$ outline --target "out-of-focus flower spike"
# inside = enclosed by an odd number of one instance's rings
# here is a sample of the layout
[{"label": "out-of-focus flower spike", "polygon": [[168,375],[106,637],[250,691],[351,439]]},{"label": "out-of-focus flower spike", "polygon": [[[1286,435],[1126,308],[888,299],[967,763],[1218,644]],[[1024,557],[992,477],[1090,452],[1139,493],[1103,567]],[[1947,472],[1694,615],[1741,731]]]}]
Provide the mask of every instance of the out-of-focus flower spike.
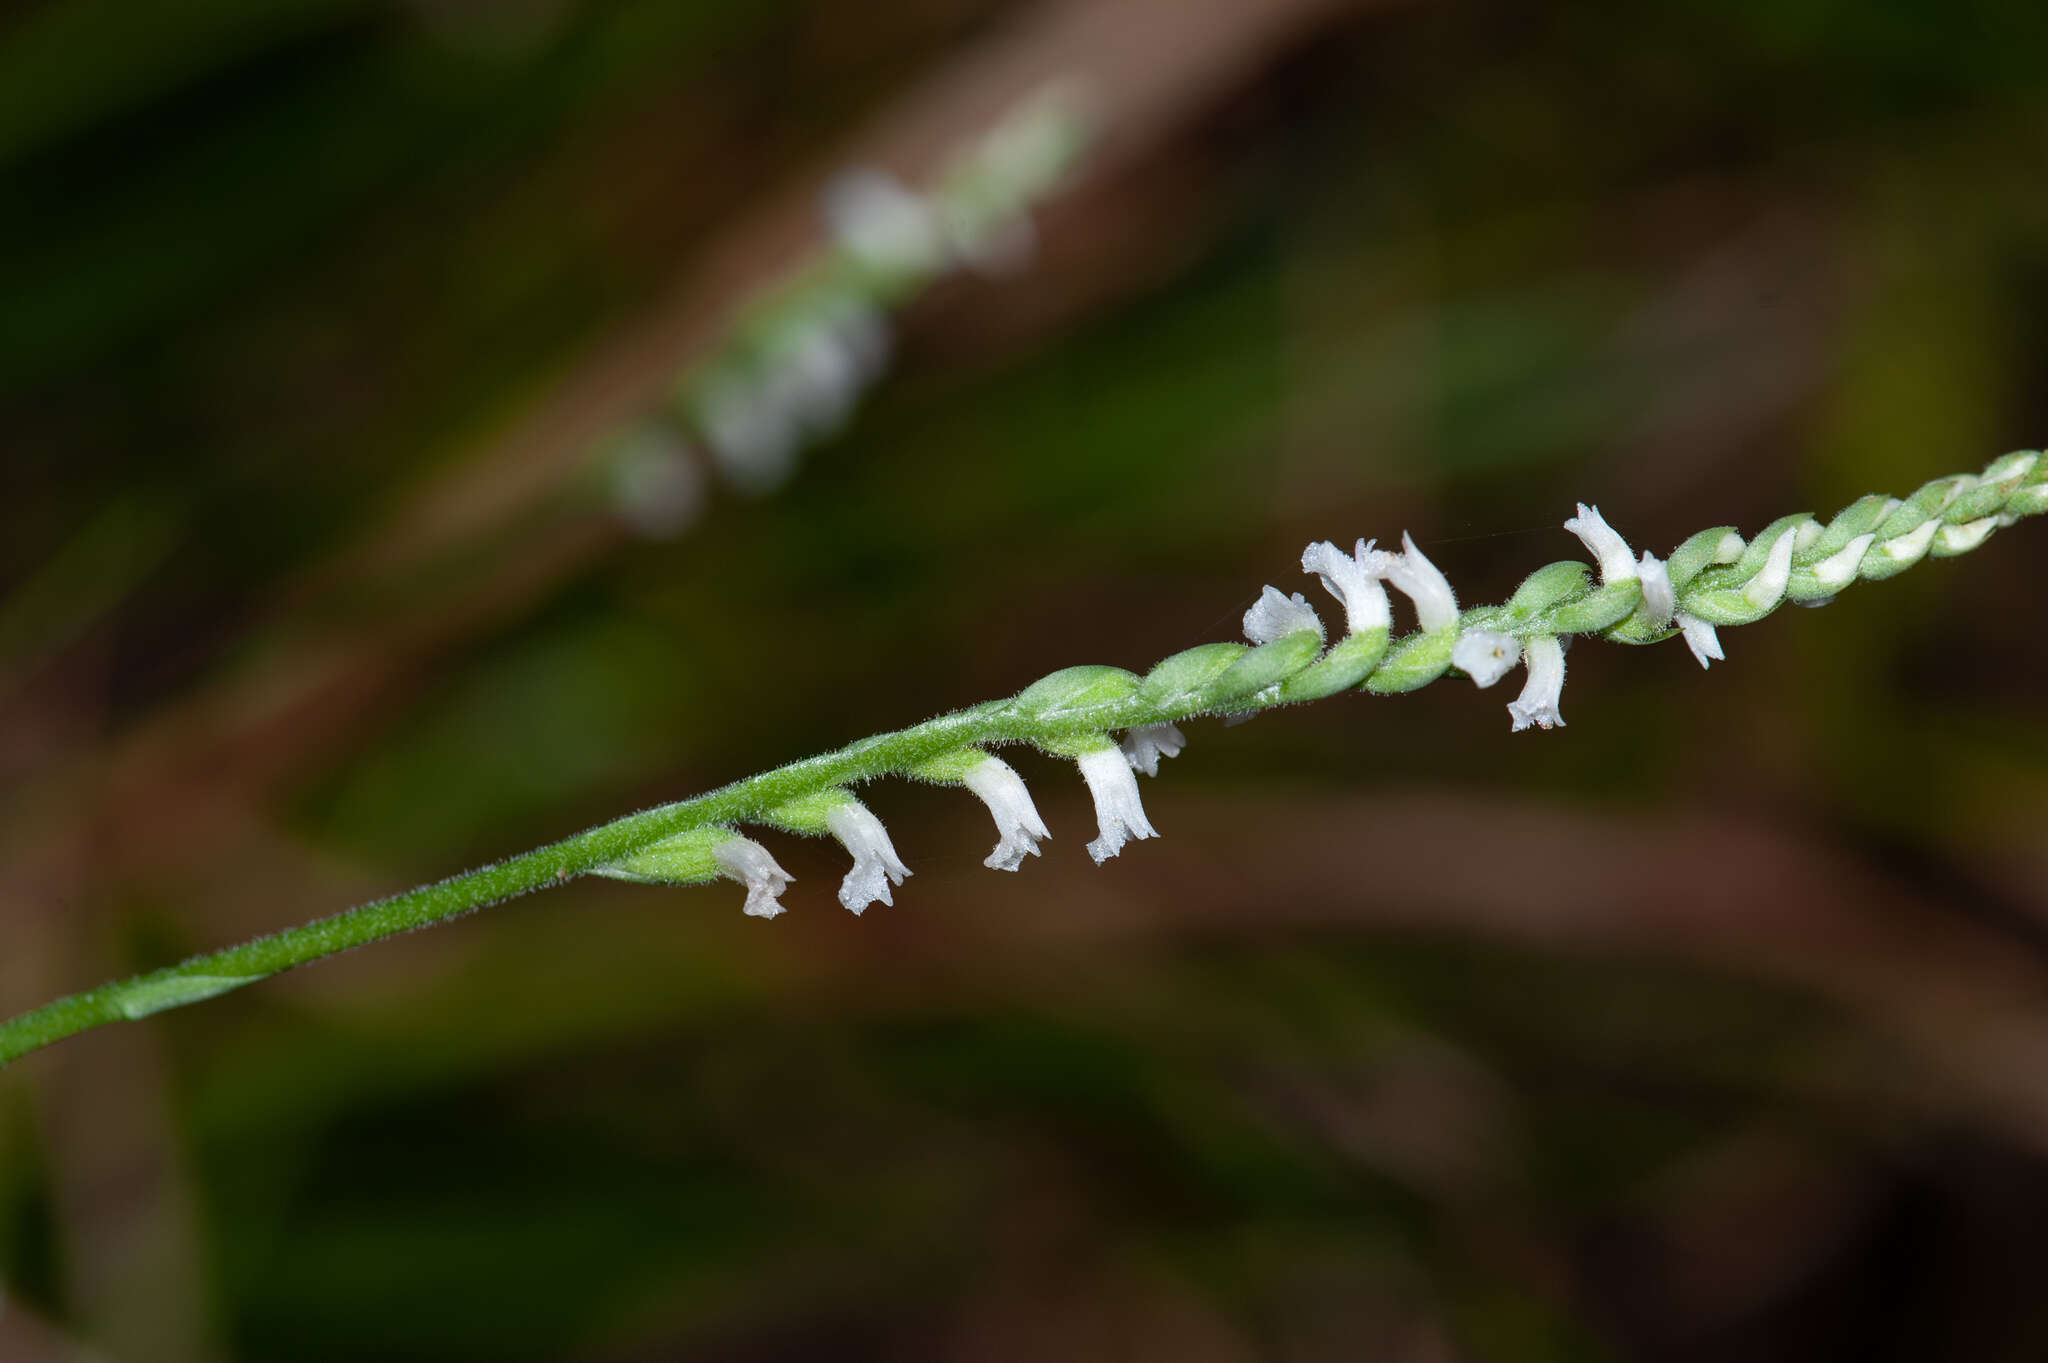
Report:
[{"label": "out-of-focus flower spike", "polygon": [[1487,688],[1495,684],[1522,660],[1522,643],[1517,637],[1503,632],[1475,627],[1462,633],[1452,649],[1451,662],[1469,676],[1479,688]]},{"label": "out-of-focus flower spike", "polygon": [[1119,853],[1127,841],[1158,836],[1146,817],[1132,765],[1121,749],[1104,741],[1102,746],[1082,754],[1077,761],[1095,804],[1100,836],[1087,844],[1087,850],[1098,865]]},{"label": "out-of-focus flower spike", "polygon": [[1512,731],[1518,732],[1533,725],[1544,728],[1565,727],[1558,707],[1565,674],[1564,650],[1556,636],[1540,635],[1525,640],[1524,655],[1528,671],[1528,678],[1520,697],[1508,706],[1512,721]]},{"label": "out-of-focus flower spike", "polygon": [[880,820],[868,808],[850,799],[824,813],[826,827],[854,858],[854,864],[842,881],[838,899],[848,909],[858,915],[875,900],[893,906],[890,884],[900,885],[912,872],[901,862]]},{"label": "out-of-focus flower spike", "polygon": [[1187,739],[1174,723],[1167,722],[1137,727],[1127,732],[1120,745],[1131,766],[1149,777],[1157,777],[1159,758],[1176,757],[1184,749]]},{"label": "out-of-focus flower spike", "polygon": [[1305,548],[1302,558],[1303,570],[1319,576],[1327,590],[1340,601],[1346,613],[1347,634],[1356,635],[1375,629],[1389,628],[1391,624],[1390,605],[1380,579],[1384,574],[1382,563],[1387,556],[1374,553],[1372,541],[1360,539],[1349,555],[1329,541],[1313,543]]},{"label": "out-of-focus flower spike", "polygon": [[1577,515],[1565,522],[1563,527],[1577,536],[1598,561],[1604,585],[1632,579],[1636,576],[1636,561],[1627,543],[1603,518],[1597,508],[1584,503],[1577,503]]},{"label": "out-of-focus flower spike", "polygon": [[1675,617],[1675,621],[1693,655],[1703,669],[1709,669],[1711,662],[1725,659],[1715,625],[1680,610]]},{"label": "out-of-focus flower spike", "polygon": [[1300,592],[1288,595],[1269,585],[1264,588],[1260,598],[1243,616],[1243,626],[1246,637],[1253,643],[1263,645],[1304,630],[1313,630],[1320,639],[1325,637],[1323,624]]},{"label": "out-of-focus flower spike", "polygon": [[1410,597],[1415,607],[1421,629],[1428,634],[1455,626],[1459,617],[1455,594],[1446,578],[1415,544],[1405,530],[1402,537],[1403,549],[1398,555],[1380,551],[1369,556],[1380,573],[1399,590]]},{"label": "out-of-focus flower spike", "polygon": [[747,891],[744,912],[751,916],[772,918],[786,911],[778,898],[795,878],[779,866],[764,846],[741,835],[735,834],[713,849],[713,858],[721,874],[744,885]]},{"label": "out-of-focus flower spike", "polygon": [[1026,855],[1040,855],[1037,842],[1050,836],[1020,776],[1008,764],[993,756],[986,756],[962,774],[962,782],[987,804],[999,832],[999,842],[984,864],[992,869],[1017,871]]}]

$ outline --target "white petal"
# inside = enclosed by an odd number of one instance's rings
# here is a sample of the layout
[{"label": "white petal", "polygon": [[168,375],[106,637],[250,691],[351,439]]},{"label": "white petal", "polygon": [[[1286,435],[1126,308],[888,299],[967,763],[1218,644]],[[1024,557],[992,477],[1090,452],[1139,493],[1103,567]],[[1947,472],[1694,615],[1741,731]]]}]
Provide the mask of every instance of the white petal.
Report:
[{"label": "white petal", "polygon": [[1385,556],[1373,553],[1372,542],[1360,539],[1352,553],[1347,554],[1330,542],[1317,542],[1305,547],[1302,558],[1303,570],[1317,574],[1328,591],[1340,601],[1346,613],[1348,633],[1355,635],[1372,629],[1389,627],[1391,623],[1389,602],[1380,578],[1379,564]]},{"label": "white petal", "polygon": [[1977,547],[1999,523],[1999,516],[1993,515],[1959,525],[1943,525],[1939,533],[1939,538],[1944,548],[1953,553],[1966,552]]},{"label": "white petal", "polygon": [[1483,689],[1492,686],[1521,661],[1522,651],[1521,641],[1514,636],[1494,630],[1474,628],[1463,632],[1454,645],[1451,656],[1452,663],[1470,676],[1476,686]]},{"label": "white petal", "polygon": [[1754,608],[1761,610],[1775,606],[1781,599],[1789,581],[1790,565],[1799,528],[1795,526],[1782,532],[1770,549],[1764,566],[1742,591],[1743,598]]},{"label": "white petal", "polygon": [[1120,748],[1106,745],[1079,757],[1078,764],[1095,804],[1100,836],[1087,844],[1087,850],[1098,864],[1118,854],[1129,838],[1143,839],[1158,836],[1144,814],[1133,768]]},{"label": "white petal", "polygon": [[1121,747],[1132,767],[1151,777],[1157,777],[1159,757],[1176,757],[1186,746],[1186,737],[1172,722],[1137,727],[1127,732],[1122,741]]},{"label": "white petal", "polygon": [[1524,654],[1528,672],[1528,680],[1520,697],[1509,705],[1513,731],[1518,732],[1533,725],[1547,729],[1565,726],[1558,708],[1565,672],[1563,650],[1555,636],[1534,636],[1524,643]]},{"label": "white petal", "polygon": [[1597,559],[1605,585],[1632,579],[1636,576],[1636,564],[1632,551],[1620,535],[1609,526],[1596,507],[1578,502],[1576,516],[1566,521],[1563,527],[1578,536],[1586,547]]},{"label": "white petal", "polygon": [[1742,536],[1734,531],[1729,531],[1724,533],[1717,546],[1713,561],[1717,565],[1731,564],[1741,557],[1747,546]]},{"label": "white petal", "polygon": [[1384,577],[1413,601],[1422,631],[1430,633],[1455,626],[1459,615],[1454,592],[1446,578],[1414,543],[1408,532],[1403,532],[1403,550],[1400,554],[1378,553],[1370,556]]},{"label": "white petal", "polygon": [[1724,660],[1724,656],[1715,625],[1682,611],[1676,614],[1676,621],[1690,650],[1703,669],[1707,669],[1712,661]]},{"label": "white petal", "polygon": [[1001,759],[989,755],[967,771],[963,783],[986,803],[997,826],[999,842],[984,864],[992,869],[1017,871],[1026,855],[1039,855],[1037,841],[1049,837],[1049,832],[1038,812],[1021,777]]},{"label": "white petal", "polygon": [[765,846],[736,834],[714,849],[713,857],[722,874],[745,885],[747,893],[744,913],[771,919],[785,911],[778,897],[794,878],[777,864]]},{"label": "white petal", "polygon": [[1289,597],[1268,584],[1257,602],[1243,615],[1244,634],[1255,644],[1266,644],[1304,630],[1313,630],[1319,639],[1324,637],[1323,624],[1300,592]]},{"label": "white petal", "polygon": [[1814,565],[1812,572],[1823,585],[1838,586],[1845,584],[1854,578],[1866,551],[1876,538],[1874,533],[1866,533],[1853,539],[1840,550]]},{"label": "white petal", "polygon": [[1643,551],[1637,573],[1642,585],[1643,599],[1642,610],[1652,628],[1662,628],[1671,620],[1675,607],[1675,595],[1666,563],[1648,551]]},{"label": "white petal", "polygon": [[1894,560],[1911,564],[1916,562],[1926,553],[1934,534],[1941,524],[1938,519],[1931,518],[1912,531],[1886,541],[1883,546],[1885,553]]},{"label": "white petal", "polygon": [[854,864],[843,880],[838,897],[846,908],[858,914],[876,900],[892,906],[890,883],[900,885],[911,872],[900,860],[880,820],[858,802],[850,802],[831,809],[825,816],[826,826],[854,858]]}]

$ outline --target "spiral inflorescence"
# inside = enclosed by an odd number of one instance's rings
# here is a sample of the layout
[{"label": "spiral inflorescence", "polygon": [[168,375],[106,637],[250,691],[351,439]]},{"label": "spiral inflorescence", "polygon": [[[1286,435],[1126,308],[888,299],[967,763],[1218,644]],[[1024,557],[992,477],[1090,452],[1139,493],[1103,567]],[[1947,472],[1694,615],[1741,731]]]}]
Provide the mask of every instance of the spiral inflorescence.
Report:
[{"label": "spiral inflorescence", "polygon": [[[1383,695],[1409,691],[1454,674],[1487,688],[1520,665],[1528,683],[1508,708],[1514,729],[1560,727],[1565,640],[1583,634],[1641,646],[1682,636],[1703,667],[1723,656],[1717,629],[1756,622],[1786,602],[1822,605],[1853,582],[1891,577],[1924,559],[1966,553],[2021,517],[2048,510],[2048,464],[2038,452],[2016,452],[1975,473],[1936,478],[1908,497],[1864,496],[1824,523],[1806,512],[1782,517],[1748,540],[1728,525],[1703,530],[1662,558],[1634,552],[1594,507],[1582,504],[1564,526],[1581,539],[1595,563],[1564,560],[1531,572],[1505,604],[1460,610],[1450,584],[1407,535],[1396,552],[1362,540],[1349,553],[1330,543],[1311,544],[1301,559],[1343,609],[1347,631],[1333,643],[1306,597],[1268,586],[1244,617],[1246,643],[1208,643],[1169,657],[1143,676],[1111,666],[1081,666],[1056,671],[1008,700],[991,703],[782,770],[794,777],[812,768],[816,778],[750,803],[744,782],[723,792],[734,811],[597,870],[616,877],[676,883],[725,875],[747,883],[749,912],[772,917],[788,874],[730,824],[749,821],[839,839],[855,860],[839,898],[857,913],[909,875],[879,822],[847,790],[853,782],[890,774],[966,786],[987,803],[1000,834],[988,866],[1015,871],[1049,834],[1018,774],[987,749],[1023,742],[1076,763],[1094,799],[1100,834],[1087,848],[1099,863],[1133,840],[1157,836],[1142,807],[1134,774],[1156,775],[1160,756],[1176,756],[1186,741],[1176,722],[1204,715],[1243,714],[1359,689]],[[1394,638],[1388,586],[1411,601],[1418,628]]]}]

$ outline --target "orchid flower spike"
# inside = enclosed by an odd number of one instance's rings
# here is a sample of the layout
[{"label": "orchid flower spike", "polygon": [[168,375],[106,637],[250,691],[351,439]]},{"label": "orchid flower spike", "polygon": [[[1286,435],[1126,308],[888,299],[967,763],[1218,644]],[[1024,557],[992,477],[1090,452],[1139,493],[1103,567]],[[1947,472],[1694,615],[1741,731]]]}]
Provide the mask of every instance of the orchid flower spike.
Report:
[{"label": "orchid flower spike", "polygon": [[1454,626],[1459,617],[1455,594],[1446,578],[1415,544],[1405,530],[1402,537],[1403,551],[1397,554],[1380,551],[1371,556],[1380,575],[1412,599],[1422,631],[1429,634]]},{"label": "orchid flower spike", "polygon": [[747,892],[744,911],[747,915],[772,919],[786,911],[778,899],[794,877],[779,866],[765,847],[749,838],[735,834],[720,843],[713,851],[713,858],[721,874],[744,885]]},{"label": "orchid flower spike", "polygon": [[1102,746],[1082,754],[1077,761],[1095,804],[1100,836],[1087,844],[1087,850],[1098,864],[1118,854],[1129,838],[1143,839],[1159,836],[1146,818],[1132,765],[1121,748],[1104,742]]},{"label": "orchid flower spike", "polygon": [[1185,735],[1171,722],[1138,726],[1126,733],[1120,746],[1131,766],[1149,777],[1157,777],[1159,757],[1177,757],[1186,745]]},{"label": "orchid flower spike", "polygon": [[1313,630],[1319,640],[1325,637],[1322,622],[1300,593],[1284,594],[1268,584],[1257,602],[1243,616],[1243,630],[1251,643],[1263,645],[1304,630]]},{"label": "orchid flower spike", "polygon": [[1392,626],[1389,602],[1381,580],[1384,575],[1383,561],[1390,556],[1374,553],[1373,541],[1359,539],[1349,555],[1327,540],[1307,545],[1301,558],[1304,571],[1317,574],[1328,592],[1339,600],[1346,612],[1347,633],[1355,635]]},{"label": "orchid flower spike", "polygon": [[900,860],[880,820],[862,804],[851,799],[830,809],[824,816],[827,828],[854,858],[854,864],[842,881],[838,899],[848,909],[858,915],[875,900],[893,906],[890,884],[900,885],[911,872]]},{"label": "orchid flower spike", "polygon": [[1597,508],[1581,502],[1577,504],[1577,514],[1565,522],[1563,528],[1575,534],[1595,557],[1600,568],[1604,585],[1635,579],[1637,564],[1632,552],[1624,540],[1603,518]]},{"label": "orchid flower spike", "polygon": [[1521,695],[1508,706],[1512,720],[1512,731],[1519,732],[1533,725],[1547,729],[1565,726],[1558,708],[1565,673],[1563,648],[1555,635],[1539,635],[1528,639],[1523,648],[1529,676]]},{"label": "orchid flower spike", "polygon": [[987,804],[999,832],[999,842],[983,864],[991,869],[1017,871],[1026,855],[1040,856],[1037,841],[1050,836],[1021,778],[1008,764],[993,756],[986,756],[963,774],[961,781]]},{"label": "orchid flower spike", "polygon": [[1522,640],[1508,633],[1482,628],[1473,628],[1462,632],[1451,652],[1451,663],[1465,672],[1481,690],[1492,686],[1522,660]]}]

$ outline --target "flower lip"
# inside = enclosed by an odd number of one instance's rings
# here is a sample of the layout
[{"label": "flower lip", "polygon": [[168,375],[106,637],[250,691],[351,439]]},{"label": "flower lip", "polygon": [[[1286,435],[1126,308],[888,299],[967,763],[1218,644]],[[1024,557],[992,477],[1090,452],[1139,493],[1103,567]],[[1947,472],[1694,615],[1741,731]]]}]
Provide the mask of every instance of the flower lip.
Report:
[{"label": "flower lip", "polygon": [[723,875],[743,884],[748,892],[743,912],[751,916],[772,918],[786,911],[778,898],[795,878],[777,864],[767,849],[757,842],[738,834],[734,834],[713,849],[714,861]]},{"label": "flower lip", "polygon": [[875,900],[893,906],[890,884],[900,885],[912,872],[901,862],[880,820],[864,806],[850,798],[825,813],[826,826],[854,858],[854,864],[842,881],[838,897],[846,908],[858,915]]}]

